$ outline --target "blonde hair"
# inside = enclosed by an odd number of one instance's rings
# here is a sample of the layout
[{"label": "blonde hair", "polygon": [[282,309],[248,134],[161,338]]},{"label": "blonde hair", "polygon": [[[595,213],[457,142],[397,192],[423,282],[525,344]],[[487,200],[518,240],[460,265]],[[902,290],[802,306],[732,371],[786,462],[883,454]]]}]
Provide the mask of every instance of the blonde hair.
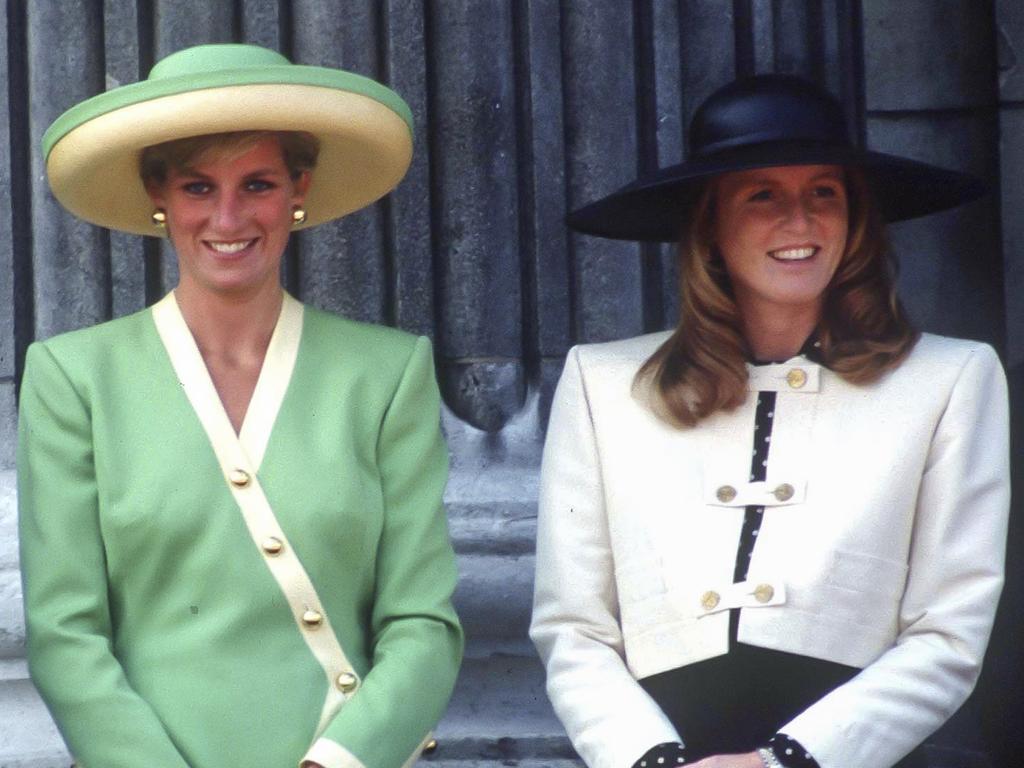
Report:
[{"label": "blonde hair", "polygon": [[311,171],[315,168],[320,148],[318,139],[310,133],[294,131],[257,131],[253,130],[199,135],[161,143],[144,148],[140,160],[140,175],[144,184],[162,186],[166,181],[170,168],[180,172],[190,170],[197,164],[212,158],[232,159],[245,153],[265,138],[272,137],[278,140],[286,168],[293,179],[297,179],[303,172]]},{"label": "blonde hair", "polygon": [[[715,207],[713,184],[709,183],[699,196],[679,244],[680,318],[676,330],[640,368],[634,380],[634,394],[647,401],[659,416],[677,426],[688,427],[719,410],[733,410],[747,398],[747,349],[729,277],[713,242]],[[910,322],[896,294],[894,269],[889,259],[884,223],[861,170],[848,168],[845,175],[849,204],[849,230],[842,259],[826,290],[817,338],[823,363],[847,381],[856,384],[872,383],[904,360],[921,334]]]}]

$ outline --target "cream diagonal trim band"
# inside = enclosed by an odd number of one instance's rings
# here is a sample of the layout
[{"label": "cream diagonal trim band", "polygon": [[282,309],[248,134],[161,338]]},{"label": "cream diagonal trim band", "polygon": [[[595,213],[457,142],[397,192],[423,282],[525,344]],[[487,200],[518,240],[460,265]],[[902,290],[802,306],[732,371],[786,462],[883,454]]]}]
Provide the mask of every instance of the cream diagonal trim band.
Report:
[{"label": "cream diagonal trim band", "polygon": [[348,750],[334,741],[324,738],[320,738],[312,746],[303,758],[300,766],[306,765],[308,761],[329,768],[365,768],[364,764]]},{"label": "cream diagonal trim band", "polygon": [[222,475],[233,495],[252,538],[288,603],[298,630],[312,653],[322,667],[327,679],[327,693],[316,734],[320,734],[348,697],[356,691],[361,681],[342,650],[312,583],[281,528],[261,487],[255,465],[245,451],[231,424],[193,337],[182,315],[172,292],[152,307],[154,323],[182,387],[208,437],[222,471]]},{"label": "cream diagonal trim band", "polygon": [[[331,739],[320,738],[313,745],[303,758],[300,767],[306,765],[307,761],[313,762],[328,768],[365,768],[362,762],[349,751]],[[420,743],[411,756],[407,759],[401,768],[411,768],[418,760],[427,744],[433,737],[433,733],[428,733]]]},{"label": "cream diagonal trim band", "polygon": [[272,430],[283,401],[293,373],[300,343],[303,323],[303,305],[285,292],[279,318],[268,346],[260,374],[239,433],[239,438],[254,467],[258,470],[261,465]]}]

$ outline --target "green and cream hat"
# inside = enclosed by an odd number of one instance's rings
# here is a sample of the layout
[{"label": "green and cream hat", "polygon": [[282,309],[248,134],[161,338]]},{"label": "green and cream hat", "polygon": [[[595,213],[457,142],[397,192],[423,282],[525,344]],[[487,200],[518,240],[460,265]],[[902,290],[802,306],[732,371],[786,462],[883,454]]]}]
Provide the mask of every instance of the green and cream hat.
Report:
[{"label": "green and cream hat", "polygon": [[412,149],[412,113],[397,93],[371,79],[342,70],[294,64],[275,51],[251,45],[221,44],[197,46],[174,53],[157,63],[146,80],[104,92],[67,110],[45,132],[42,144],[48,177],[54,195],[68,210],[87,221],[113,229],[140,234],[160,234],[151,223],[152,205],[139,176],[140,152],[147,146],[185,137],[242,130],[289,130],[310,132],[320,140],[320,155],[305,202],[306,227],[334,219],[366,206],[385,195],[399,183],[410,164]]}]

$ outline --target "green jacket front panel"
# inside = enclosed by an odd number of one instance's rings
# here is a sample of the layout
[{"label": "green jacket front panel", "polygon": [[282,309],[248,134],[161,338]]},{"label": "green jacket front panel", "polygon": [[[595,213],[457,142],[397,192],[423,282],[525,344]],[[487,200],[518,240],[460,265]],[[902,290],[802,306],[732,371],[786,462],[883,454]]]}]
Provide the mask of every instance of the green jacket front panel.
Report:
[{"label": "green jacket front panel", "polygon": [[[21,539],[31,672],[73,753],[86,768],[243,765],[272,768],[297,764],[314,741],[329,682],[305,642],[261,549],[250,537],[208,439],[176,377],[148,311],[31,346],[22,390],[18,468]],[[355,323],[306,308],[297,360],[257,476],[275,515],[316,589],[343,650],[363,683],[321,733],[368,766],[400,766],[439,718],[451,691],[461,654],[462,635],[450,602],[456,575],[441,500],[447,470],[429,342],[393,330]]]}]

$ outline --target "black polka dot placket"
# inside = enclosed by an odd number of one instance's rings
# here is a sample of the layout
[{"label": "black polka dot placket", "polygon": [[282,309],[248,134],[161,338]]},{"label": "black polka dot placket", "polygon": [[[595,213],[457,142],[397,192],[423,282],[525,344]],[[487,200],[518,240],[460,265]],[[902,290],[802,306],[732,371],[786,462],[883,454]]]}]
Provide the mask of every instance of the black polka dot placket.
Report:
[{"label": "black polka dot placket", "polygon": [[[749,478],[750,482],[761,482],[766,481],[772,433],[775,417],[777,395],[776,391],[759,391],[757,397],[751,463]],[[746,580],[754,550],[763,520],[765,509],[763,505],[748,505],[745,510],[734,570],[734,582],[738,583]],[[777,765],[787,768],[819,768],[818,764],[797,741],[784,734],[778,734],[771,739],[768,747],[761,754],[762,760],[767,762],[767,768],[773,768]],[[730,648],[734,647],[738,636],[738,622],[740,609],[731,609],[730,614]]]},{"label": "black polka dot placket", "polygon": [[[749,478],[750,482],[761,482],[766,479],[769,453],[776,403],[776,391],[762,391],[757,395],[752,456]],[[734,582],[738,583],[746,580],[755,546],[763,519],[765,509],[763,505],[750,505],[745,508],[744,518],[737,550],[734,572]],[[734,645],[737,637],[739,609],[732,609],[730,613],[730,648]]]},{"label": "black polka dot placket", "polygon": [[[762,482],[766,480],[777,397],[775,390],[757,392],[749,482]],[[784,768],[821,768],[815,759],[794,739],[780,732],[772,737],[767,747],[758,752],[769,768],[780,765]],[[763,520],[765,509],[764,505],[747,505],[745,509],[734,569],[734,583],[746,581],[754,550]],[[685,748],[682,744],[671,742],[652,747],[632,768],[669,768],[687,764]],[[737,641],[739,608],[730,609],[729,646],[733,649]]]}]

